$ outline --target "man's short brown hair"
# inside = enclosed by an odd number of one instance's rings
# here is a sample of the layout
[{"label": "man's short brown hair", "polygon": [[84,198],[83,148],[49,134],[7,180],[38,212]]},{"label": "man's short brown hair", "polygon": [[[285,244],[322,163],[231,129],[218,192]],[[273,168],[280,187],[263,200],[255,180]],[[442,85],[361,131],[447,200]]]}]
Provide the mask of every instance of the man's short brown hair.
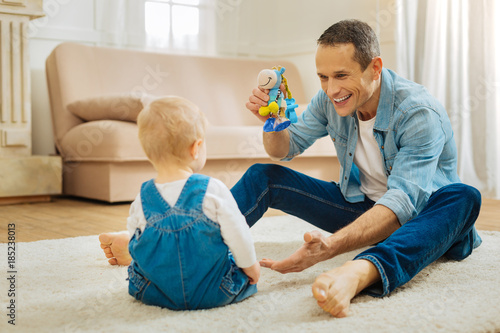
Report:
[{"label": "man's short brown hair", "polygon": [[317,41],[318,45],[329,46],[335,46],[339,44],[347,44],[352,43],[355,48],[354,60],[359,63],[363,71],[367,68],[371,61],[375,57],[380,56],[380,46],[376,35],[372,28],[367,23],[357,20],[351,19],[353,20],[344,20],[336,23],[331,26],[321,35]]}]

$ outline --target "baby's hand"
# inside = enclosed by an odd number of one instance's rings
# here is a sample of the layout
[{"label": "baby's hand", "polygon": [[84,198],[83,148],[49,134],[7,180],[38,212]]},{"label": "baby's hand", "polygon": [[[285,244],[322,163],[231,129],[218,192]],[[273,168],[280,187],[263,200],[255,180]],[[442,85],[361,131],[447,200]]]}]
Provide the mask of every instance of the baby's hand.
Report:
[{"label": "baby's hand", "polygon": [[258,261],[251,266],[246,268],[242,268],[243,272],[247,275],[250,281],[250,284],[257,284],[258,281],[260,276],[260,265]]}]

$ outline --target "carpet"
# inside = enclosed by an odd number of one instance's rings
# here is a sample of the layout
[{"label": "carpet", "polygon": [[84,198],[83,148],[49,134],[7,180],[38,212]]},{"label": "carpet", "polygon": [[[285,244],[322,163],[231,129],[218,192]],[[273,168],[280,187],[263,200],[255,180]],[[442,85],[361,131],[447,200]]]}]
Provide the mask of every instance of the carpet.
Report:
[{"label": "carpet", "polygon": [[[9,277],[6,266],[7,244],[0,244],[3,273],[0,286],[1,303],[0,332],[236,332],[500,332],[500,232],[488,232],[482,231],[483,244],[468,258],[460,263],[441,259],[429,266],[407,284],[386,297],[378,298],[362,295],[354,298],[348,318],[337,319],[322,311],[317,305],[311,294],[311,285],[317,275],[350,259],[360,251],[350,252],[319,264],[303,272],[284,275],[263,269],[256,295],[240,303],[217,309],[177,312],[141,304],[127,294],[126,267],[111,267],[101,252],[97,236],[81,237],[16,244],[15,327],[9,324]],[[316,228],[301,220],[287,216],[265,217],[252,228],[258,258],[284,259],[302,244],[302,233]]]}]

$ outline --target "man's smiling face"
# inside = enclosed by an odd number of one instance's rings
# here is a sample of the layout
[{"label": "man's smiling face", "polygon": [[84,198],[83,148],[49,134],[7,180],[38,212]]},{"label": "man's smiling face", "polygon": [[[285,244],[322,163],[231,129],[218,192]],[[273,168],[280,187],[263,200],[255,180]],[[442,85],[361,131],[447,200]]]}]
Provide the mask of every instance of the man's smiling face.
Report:
[{"label": "man's smiling face", "polygon": [[318,77],[320,78],[322,89],[327,95],[333,104],[337,113],[342,117],[350,115],[357,110],[363,114],[362,118],[369,119],[375,116],[378,103],[378,95],[374,94],[377,88],[377,80],[380,76],[374,75],[373,67],[374,63],[370,63],[366,70],[362,70],[361,65],[354,60],[354,55],[355,49],[353,44],[340,44],[335,46],[319,45],[316,54],[316,65]]}]

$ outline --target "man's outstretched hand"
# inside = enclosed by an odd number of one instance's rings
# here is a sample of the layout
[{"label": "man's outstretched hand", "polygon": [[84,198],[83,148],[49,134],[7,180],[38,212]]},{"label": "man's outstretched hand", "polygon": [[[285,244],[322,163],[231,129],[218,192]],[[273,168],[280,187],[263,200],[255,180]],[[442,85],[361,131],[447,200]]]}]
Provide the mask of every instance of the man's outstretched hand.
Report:
[{"label": "man's outstretched hand", "polygon": [[333,256],[331,249],[327,241],[327,237],[323,236],[318,230],[315,231],[304,233],[304,239],[305,243],[295,252],[287,258],[281,261],[277,261],[270,259],[263,259],[259,262],[262,267],[266,267],[284,274],[292,272],[300,272],[314,265],[319,262],[329,259]]}]

